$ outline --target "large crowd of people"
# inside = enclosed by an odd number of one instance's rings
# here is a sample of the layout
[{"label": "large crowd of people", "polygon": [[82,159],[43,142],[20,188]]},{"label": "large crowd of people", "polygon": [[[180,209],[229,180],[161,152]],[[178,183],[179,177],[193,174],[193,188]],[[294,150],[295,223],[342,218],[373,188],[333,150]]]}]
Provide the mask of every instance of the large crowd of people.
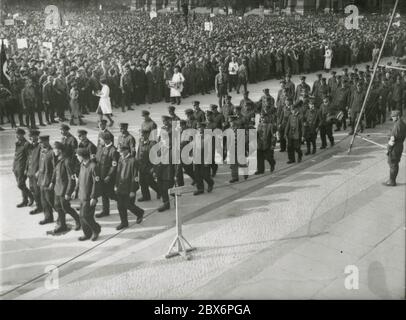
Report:
[{"label": "large crowd of people", "polygon": [[[350,128],[350,135],[354,132],[372,73],[372,66],[362,70],[356,64],[372,60],[373,67],[385,32],[387,16],[365,16],[360,24],[360,30],[348,30],[339,24],[337,16],[309,16],[298,20],[287,17],[213,17],[214,29],[210,32],[204,30],[203,25],[208,16],[194,15],[186,29],[182,16],[167,14],[151,19],[144,13],[122,12],[75,12],[65,15],[66,24],[57,30],[45,31],[42,12],[29,11],[26,22],[6,29],[2,39],[28,38],[29,50],[13,50],[9,52],[10,89],[0,86],[0,99],[10,123],[15,126],[14,113],[20,117],[13,170],[24,200],[17,207],[37,205],[32,214],[44,212],[45,217],[41,224],[54,223],[53,210],[59,213],[55,233],[66,232],[65,214],[70,214],[76,222],[76,229],[82,228],[84,233],[80,240],[97,239],[101,228],[94,218],[101,218],[110,215],[110,200],[116,200],[121,221],[118,230],[128,226],[127,209],[136,214],[138,223],[142,222],[144,211],[135,204],[136,191],[141,188],[141,202],[151,200],[150,187],[162,201],[160,212],[170,209],[170,187],[184,185],[184,174],[190,176],[196,188],[195,196],[206,192],[212,192],[218,167],[216,163],[153,164],[148,156],[154,144],[162,142],[161,138],[151,139],[150,133],[158,127],[145,109],[142,113],[141,137],[138,143],[128,130],[128,123],[122,123],[117,141],[107,127],[114,124],[110,116],[115,107],[127,111],[138,105],[163,101],[171,102],[166,115],[162,115],[162,130],[170,135],[175,120],[181,130],[192,129],[199,131],[219,129],[245,130],[257,128],[257,176],[265,172],[265,161],[269,161],[271,173],[276,168],[274,152],[279,142],[279,152],[287,152],[289,164],[302,161],[302,144],[306,147],[305,155],[316,154],[316,139],[320,136],[321,150],[334,145],[334,131]],[[373,82],[360,129],[371,128],[386,121],[389,111],[404,112],[406,100],[406,72],[379,67]],[[83,124],[83,117],[89,112],[98,112],[100,132],[96,147],[88,138],[85,130],[78,130],[79,143],[70,132],[71,128],[65,122],[68,109],[71,116],[70,125]],[[406,33],[402,24],[390,32],[384,55],[402,57],[406,52]],[[193,102],[193,109],[186,109],[185,116],[176,114],[176,105],[181,103],[181,97],[197,94],[210,94],[214,89],[217,96],[208,110],[201,109],[199,101]],[[272,78],[279,78],[281,87],[276,97],[272,97],[267,88],[259,101],[252,101],[249,96],[249,84]],[[51,147],[48,136],[41,135],[36,125],[35,111],[40,125],[44,125],[42,111],[48,124],[60,122],[62,138]],[[332,67],[343,67],[339,73],[333,71],[327,80],[321,73],[313,84],[306,83],[306,73],[324,69],[329,72]],[[232,183],[239,182],[242,163],[230,164]],[[245,97],[238,103],[233,103],[231,93],[242,89]],[[80,217],[69,203],[77,196],[80,202]],[[302,74],[301,81],[298,85],[291,81],[291,74]],[[98,197],[102,199],[102,211],[94,215]],[[42,48],[42,42],[52,40],[52,51]],[[30,142],[26,141],[23,126],[29,126]],[[221,152],[225,159],[227,150],[224,146]],[[396,174],[390,184],[396,184]],[[182,148],[190,141],[181,142]],[[27,175],[30,183],[26,186]]]}]

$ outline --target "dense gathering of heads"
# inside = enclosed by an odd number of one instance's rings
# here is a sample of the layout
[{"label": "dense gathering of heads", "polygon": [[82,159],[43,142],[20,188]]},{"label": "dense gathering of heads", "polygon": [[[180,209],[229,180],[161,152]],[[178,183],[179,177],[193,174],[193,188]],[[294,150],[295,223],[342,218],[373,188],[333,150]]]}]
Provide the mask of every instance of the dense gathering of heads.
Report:
[{"label": "dense gathering of heads", "polygon": [[[65,215],[70,214],[76,222],[75,228],[85,233],[79,240],[98,239],[100,226],[95,219],[110,215],[110,200],[116,201],[120,219],[117,231],[128,227],[127,209],[137,216],[137,223],[142,223],[144,211],[135,204],[137,189],[141,192],[140,202],[151,200],[151,188],[163,202],[158,211],[170,210],[170,188],[185,185],[184,173],[191,178],[195,196],[212,191],[219,164],[223,165],[231,152],[238,152],[225,143],[217,146],[203,142],[189,150],[189,144],[193,144],[209,130],[230,131],[236,138],[238,130],[244,131],[244,158],[251,157],[249,131],[256,129],[256,175],[264,175],[266,160],[272,173],[276,166],[274,151],[287,152],[289,164],[302,161],[303,156],[316,153],[318,136],[321,142],[320,149],[335,146],[334,132],[349,128],[354,135],[358,119],[361,131],[386,122],[390,111],[396,122],[404,112],[406,100],[406,72],[378,67],[366,104],[365,113],[361,112],[388,21],[386,15],[365,15],[358,30],[347,30],[337,15],[310,15],[296,19],[286,16],[218,16],[210,18],[206,15],[194,14],[187,27],[181,15],[166,13],[152,19],[144,12],[106,11],[71,11],[63,13],[63,23],[58,30],[45,30],[44,13],[40,10],[23,10],[19,12],[27,21],[1,29],[1,38],[10,40],[7,51],[10,88],[0,87],[1,113],[16,127],[14,115],[18,114],[20,125],[30,127],[30,143],[24,138],[25,130],[17,128],[16,153],[13,170],[23,197],[22,207],[36,203],[32,214],[44,212],[45,217],[41,224],[54,222],[53,211],[59,213],[55,233],[67,232]],[[130,133],[128,123],[121,123],[118,139],[106,128],[114,123],[110,116],[115,108],[127,111],[138,105],[163,101],[172,102],[161,119],[160,135],[151,135],[158,127],[148,110],[143,110],[139,141]],[[184,157],[178,162],[155,163],[150,156],[152,150],[163,145],[169,150],[174,149],[172,137],[174,126],[181,133],[193,128],[197,135],[180,138],[178,151],[187,150],[190,158],[208,151],[210,161],[186,161]],[[71,116],[70,125],[84,125],[83,115],[96,111],[99,116],[99,133],[96,145],[88,139],[86,129],[77,131],[78,141],[71,133],[64,113],[69,110]],[[383,55],[401,58],[406,54],[406,31],[403,23],[390,31]],[[266,88],[258,101],[251,100],[248,89],[250,84],[274,78],[279,79],[281,87],[274,98]],[[214,88],[216,95],[207,110],[197,101],[182,114],[177,114],[175,103],[179,105],[182,97],[198,94],[209,94]],[[48,136],[41,135],[36,126],[35,111],[42,126],[42,112],[48,124],[61,122],[61,139],[50,145]],[[247,162],[237,161],[230,164],[231,183],[238,182],[241,175],[248,180]],[[319,73],[316,81],[308,85],[305,74],[325,69],[329,77]],[[11,40],[27,37],[29,49],[17,49]],[[204,30],[204,21],[213,20],[214,29],[210,33]],[[231,95],[234,90],[238,94],[242,87],[243,99],[236,103]],[[80,215],[70,205],[70,201],[79,198]],[[102,198],[101,212],[95,215],[97,199]],[[299,83],[293,83],[291,75],[302,75]],[[52,42],[52,50],[43,47],[42,42]],[[373,66],[357,67],[361,63],[371,61]],[[28,175],[30,188],[24,184]],[[330,71],[339,66],[341,71]],[[217,153],[222,161],[215,160]],[[302,144],[307,152],[303,155]]]}]

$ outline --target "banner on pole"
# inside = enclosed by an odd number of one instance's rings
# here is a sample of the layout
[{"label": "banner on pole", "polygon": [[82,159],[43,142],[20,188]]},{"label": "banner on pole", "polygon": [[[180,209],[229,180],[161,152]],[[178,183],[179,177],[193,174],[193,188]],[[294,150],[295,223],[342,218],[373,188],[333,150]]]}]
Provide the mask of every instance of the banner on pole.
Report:
[{"label": "banner on pole", "polygon": [[14,25],[14,20],[12,19],[5,19],[5,26],[10,26]]}]

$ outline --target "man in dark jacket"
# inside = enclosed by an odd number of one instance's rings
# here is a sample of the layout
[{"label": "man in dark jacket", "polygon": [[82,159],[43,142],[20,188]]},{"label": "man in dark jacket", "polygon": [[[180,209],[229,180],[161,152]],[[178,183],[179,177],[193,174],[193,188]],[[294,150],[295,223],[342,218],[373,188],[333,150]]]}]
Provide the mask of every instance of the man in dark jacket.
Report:
[{"label": "man in dark jacket", "polygon": [[78,135],[79,141],[78,148],[85,148],[89,151],[90,155],[91,158],[95,158],[97,152],[97,148],[87,137],[87,131],[85,130],[78,130]]},{"label": "man in dark jacket", "polygon": [[59,142],[55,142],[53,151],[56,158],[54,171],[52,177],[51,184],[49,188],[54,190],[54,207],[58,214],[57,225],[53,232],[56,234],[68,231],[66,223],[66,214],[70,214],[75,221],[75,230],[80,230],[80,221],[79,216],[75,210],[71,207],[70,202],[72,194],[75,188],[75,175],[72,170],[68,159],[64,154],[64,150],[65,148],[63,144]]},{"label": "man in dark jacket", "polygon": [[297,104],[293,106],[293,110],[288,119],[285,130],[285,136],[287,141],[288,157],[289,159],[288,164],[295,163],[295,151],[298,156],[298,162],[301,162],[302,158],[301,144],[303,133],[303,120],[300,114],[298,108]]},{"label": "man in dark jacket", "polygon": [[30,146],[29,142],[25,139],[25,131],[19,127],[16,131],[17,142],[15,144],[15,154],[13,164],[13,172],[15,176],[17,183],[18,188],[21,190],[23,199],[21,203],[17,205],[17,208],[20,208],[33,205],[34,200],[33,195],[26,185],[26,181],[27,177],[26,174],[27,162]]},{"label": "man in dark jacket", "polygon": [[114,186],[116,175],[119,156],[117,150],[112,143],[110,134],[104,133],[101,137],[102,142],[102,146],[98,150],[96,156],[96,160],[98,164],[100,172],[100,192],[102,199],[102,212],[95,215],[98,219],[110,215],[110,199],[115,199]]},{"label": "man in dark jacket", "polygon": [[320,121],[318,109],[317,111],[314,104],[314,98],[312,97],[309,101],[309,108],[305,111],[304,116],[303,124],[304,128],[304,137],[306,141],[307,153],[306,151],[305,155],[310,155],[310,151],[312,146],[312,154],[316,154],[316,145],[317,133]]},{"label": "man in dark jacket", "polygon": [[276,139],[274,136],[274,129],[270,118],[263,112],[261,115],[260,122],[257,129],[257,170],[254,175],[259,175],[265,173],[265,160],[269,161],[270,167],[270,171],[273,172],[275,168],[274,150]]},{"label": "man in dark jacket", "polygon": [[54,156],[53,151],[49,143],[49,136],[40,136],[40,140],[41,150],[39,163],[38,178],[38,184],[40,189],[41,201],[44,213],[44,220],[40,221],[40,224],[52,223],[54,220],[53,215],[54,195],[54,190],[49,188],[52,181],[53,172],[54,168]]},{"label": "man in dark jacket", "polygon": [[[95,209],[100,192],[100,178],[98,166],[94,159],[90,159],[90,153],[85,149],[77,149],[77,156],[80,163],[80,170],[77,184],[74,192],[79,195],[78,196],[80,203],[80,221],[84,235],[79,238],[79,241],[85,241],[91,238],[92,241],[96,241],[101,231],[100,225],[95,221],[94,217]],[[72,198],[74,198],[74,194],[72,194]]]},{"label": "man in dark jacket", "polygon": [[32,194],[35,200],[36,208],[30,211],[30,215],[41,213],[43,209],[42,208],[40,188],[38,184],[38,175],[40,155],[41,147],[39,141],[39,136],[40,132],[37,130],[30,130],[29,136],[30,140],[30,145],[27,164],[27,174],[29,181],[29,187]]},{"label": "man in dark jacket", "polygon": [[157,194],[158,198],[160,197],[160,192],[159,187],[153,177],[153,166],[150,160],[149,155],[151,148],[156,142],[149,139],[150,132],[147,130],[141,130],[141,137],[139,141],[137,155],[136,155],[138,163],[139,169],[139,185],[140,183],[142,197],[137,200],[140,202],[152,200],[149,189],[150,186]]},{"label": "man in dark jacket", "polygon": [[395,110],[391,112],[391,116],[394,123],[394,125],[390,135],[390,139],[388,143],[388,153],[387,151],[388,158],[388,162],[390,169],[390,176],[389,180],[384,184],[387,186],[396,186],[396,179],[398,174],[399,168],[399,163],[401,159],[404,146],[404,141],[406,137],[406,125],[404,121],[400,117],[400,111]]},{"label": "man in dark jacket", "polygon": [[137,216],[136,224],[138,224],[142,222],[144,210],[134,204],[137,189],[139,188],[138,175],[138,166],[135,158],[131,156],[129,146],[120,146],[120,158],[118,164],[114,190],[116,194],[117,205],[121,222],[116,228],[117,231],[128,227],[128,209]]}]

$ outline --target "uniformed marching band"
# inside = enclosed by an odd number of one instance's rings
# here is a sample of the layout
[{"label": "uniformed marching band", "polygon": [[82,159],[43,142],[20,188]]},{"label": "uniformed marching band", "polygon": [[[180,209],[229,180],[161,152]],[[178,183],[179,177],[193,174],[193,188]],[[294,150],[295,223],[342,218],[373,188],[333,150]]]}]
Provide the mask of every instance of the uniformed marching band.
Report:
[{"label": "uniformed marching band", "polygon": [[[36,128],[29,131],[29,142],[25,137],[25,131],[19,127],[16,131],[15,157],[12,169],[23,198],[18,208],[35,205],[30,214],[45,214],[40,224],[54,223],[54,210],[57,214],[55,234],[67,232],[66,214],[70,215],[75,223],[74,229],[84,231],[79,240],[97,240],[102,228],[96,220],[110,215],[110,201],[116,201],[120,220],[117,231],[128,227],[128,210],[136,216],[136,223],[143,223],[144,210],[135,204],[137,191],[140,190],[140,203],[152,200],[151,192],[163,202],[157,211],[162,212],[170,209],[170,189],[175,186],[185,186],[184,173],[191,178],[197,196],[213,190],[219,163],[224,163],[215,156],[216,149],[212,144],[211,163],[205,161],[186,163],[183,158],[180,164],[174,164],[172,157],[172,126],[178,126],[181,132],[188,129],[197,129],[204,136],[205,130],[225,130],[231,128],[236,135],[239,130],[257,129],[257,168],[255,175],[265,174],[265,161],[269,162],[270,172],[274,171],[277,165],[274,154],[278,144],[280,152],[287,152],[287,164],[300,163],[304,157],[317,153],[316,140],[320,137],[321,149],[335,146],[334,132],[350,127],[350,134],[354,134],[356,121],[359,117],[372,71],[368,66],[365,71],[344,68],[339,76],[334,70],[328,80],[321,73],[311,87],[303,75],[296,87],[289,74],[280,83],[280,88],[275,99],[266,88],[258,102],[249,98],[249,93],[246,89],[239,104],[233,104],[228,88],[233,89],[221,68],[215,83],[219,105],[211,104],[206,112],[201,108],[199,101],[193,101],[193,107],[185,110],[183,119],[176,112],[176,106],[168,106],[168,115],[162,115],[161,134],[154,136],[150,135],[158,127],[147,110],[142,111],[143,120],[138,142],[128,130],[128,123],[120,123],[120,135],[116,138],[107,128],[107,120],[99,121],[98,141],[96,145],[89,141],[86,130],[77,130],[78,140],[70,131],[70,127],[64,123],[61,127],[61,139],[50,145],[50,136],[42,135]],[[406,126],[401,119],[406,100],[406,90],[401,92],[401,104],[397,102],[399,92],[399,80],[404,86],[406,73],[379,68],[361,122],[360,131],[384,123],[389,111],[396,125],[391,134],[388,152],[390,171],[390,179],[386,185],[396,185],[396,176],[406,134]],[[149,153],[157,142],[166,147],[159,150],[168,153],[169,163],[153,164]],[[247,164],[238,163],[230,164],[231,177],[230,184],[240,181],[240,168]],[[75,199],[79,199],[79,214],[70,204]],[[180,141],[181,151],[193,139]],[[199,152],[208,147],[204,141],[198,144]],[[226,159],[227,146],[223,143],[222,160]],[[101,198],[101,211],[95,214],[96,205]],[[29,187],[25,184],[28,176]],[[243,174],[245,180],[249,174]]]}]

